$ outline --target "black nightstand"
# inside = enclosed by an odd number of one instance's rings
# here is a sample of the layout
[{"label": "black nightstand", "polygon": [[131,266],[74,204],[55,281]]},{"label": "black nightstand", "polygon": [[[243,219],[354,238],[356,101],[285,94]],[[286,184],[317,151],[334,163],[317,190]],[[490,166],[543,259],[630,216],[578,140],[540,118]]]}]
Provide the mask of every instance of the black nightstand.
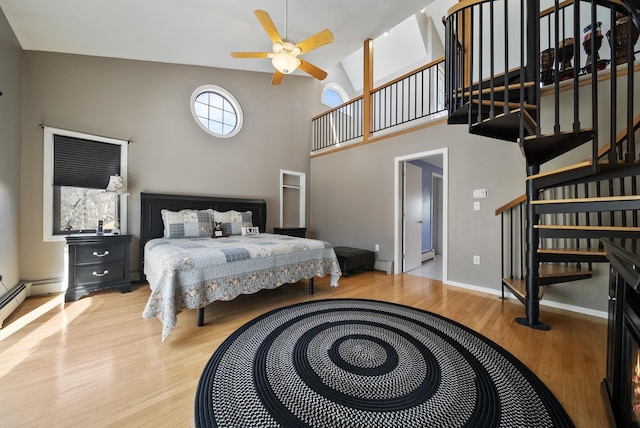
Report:
[{"label": "black nightstand", "polygon": [[274,228],[274,234],[279,234],[292,236],[297,237],[305,238],[306,232],[306,228],[302,227],[303,228]]},{"label": "black nightstand", "polygon": [[131,292],[131,282],[129,276],[129,253],[132,235],[92,234],[77,234],[66,237],[68,248],[68,286],[65,296],[65,302],[74,301],[96,290],[103,289],[114,289],[123,292]]}]

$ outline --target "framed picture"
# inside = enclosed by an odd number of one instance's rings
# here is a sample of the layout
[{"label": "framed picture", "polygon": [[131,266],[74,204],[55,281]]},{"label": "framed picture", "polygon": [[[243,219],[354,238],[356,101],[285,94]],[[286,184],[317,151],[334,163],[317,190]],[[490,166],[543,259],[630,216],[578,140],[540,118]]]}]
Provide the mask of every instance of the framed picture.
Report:
[{"label": "framed picture", "polygon": [[254,227],[243,227],[241,228],[241,232],[243,236],[248,235],[255,235],[259,234],[259,228],[256,226],[252,226]]}]

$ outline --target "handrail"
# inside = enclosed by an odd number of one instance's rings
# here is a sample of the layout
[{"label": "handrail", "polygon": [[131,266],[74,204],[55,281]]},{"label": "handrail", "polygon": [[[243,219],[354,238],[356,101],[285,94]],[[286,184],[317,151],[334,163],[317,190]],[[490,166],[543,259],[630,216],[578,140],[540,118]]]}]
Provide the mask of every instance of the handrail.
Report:
[{"label": "handrail", "polygon": [[540,12],[540,18],[550,15],[558,10],[562,9],[573,4],[575,0],[567,0],[558,4],[558,7],[552,6]]},{"label": "handrail", "polygon": [[[523,194],[506,203],[506,204],[500,207],[495,210],[495,217],[501,214],[509,209],[514,207],[522,203],[526,202],[526,194]],[[630,129],[626,128],[617,135],[616,140],[616,145],[622,144],[628,137],[629,131]],[[607,154],[611,148],[611,141],[598,150],[598,159],[599,159]],[[637,115],[634,121],[633,130],[634,132],[640,129],[640,115]],[[584,161],[592,161],[592,156],[590,156]]]},{"label": "handrail", "polygon": [[484,3],[491,1],[492,0],[462,0],[450,8],[448,10],[445,19],[463,9],[474,6],[474,5]]},{"label": "handrail", "polygon": [[427,64],[409,72],[399,77],[376,88],[372,89],[371,93],[374,93],[401,81],[413,75],[426,70],[431,67],[445,61],[445,57],[441,57]]},{"label": "handrail", "polygon": [[[628,128],[624,128],[616,137],[615,145],[623,144],[622,143],[627,140],[628,136]],[[599,159],[606,155],[611,149],[611,142],[609,142],[598,151],[598,159]],[[640,127],[640,114],[634,120],[633,126],[632,128],[635,133]],[[593,156],[591,156],[586,160],[591,160]]]},{"label": "handrail", "polygon": [[527,198],[525,193],[504,205],[500,207],[495,210],[495,215],[497,216],[510,209],[521,204],[522,203],[526,202]]},{"label": "handrail", "polygon": [[324,112],[312,117],[311,121],[315,120],[321,117],[341,109],[348,106],[354,102],[363,99],[363,95],[359,95],[361,96],[356,97],[345,102]]}]

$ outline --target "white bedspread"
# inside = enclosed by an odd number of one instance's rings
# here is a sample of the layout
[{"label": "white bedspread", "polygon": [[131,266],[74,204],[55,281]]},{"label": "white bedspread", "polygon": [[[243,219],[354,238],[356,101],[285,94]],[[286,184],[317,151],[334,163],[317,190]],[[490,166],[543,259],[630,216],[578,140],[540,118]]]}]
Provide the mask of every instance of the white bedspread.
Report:
[{"label": "white bedspread", "polygon": [[143,313],[143,318],[159,318],[163,324],[162,341],[166,338],[176,324],[177,314],[186,309],[196,309],[218,300],[229,301],[241,294],[250,294],[266,288],[275,288],[286,283],[294,283],[301,279],[330,275],[331,286],[337,286],[341,272],[333,247],[325,241],[264,233],[256,235],[218,238],[153,239],[146,243],[144,251],[144,272],[151,287],[152,292]]}]

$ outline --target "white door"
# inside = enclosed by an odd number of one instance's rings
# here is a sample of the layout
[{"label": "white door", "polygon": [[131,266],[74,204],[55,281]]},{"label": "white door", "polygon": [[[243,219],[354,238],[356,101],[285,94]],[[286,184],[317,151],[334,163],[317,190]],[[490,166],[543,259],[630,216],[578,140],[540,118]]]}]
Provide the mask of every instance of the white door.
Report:
[{"label": "white door", "polygon": [[421,265],[422,237],[422,168],[404,161],[404,187],[403,240],[403,272],[407,272],[411,270],[415,269]]}]

